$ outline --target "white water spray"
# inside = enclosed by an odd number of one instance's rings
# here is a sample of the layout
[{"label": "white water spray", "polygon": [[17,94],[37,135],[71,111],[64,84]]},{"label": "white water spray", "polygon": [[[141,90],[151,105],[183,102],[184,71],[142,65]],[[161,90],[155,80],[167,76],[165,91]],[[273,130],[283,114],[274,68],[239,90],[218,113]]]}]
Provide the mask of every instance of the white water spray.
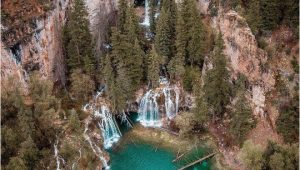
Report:
[{"label": "white water spray", "polygon": [[121,134],[113,118],[112,113],[111,114],[107,106],[101,106],[101,112],[98,111],[100,110],[95,110],[94,113],[95,116],[101,118],[101,120],[102,121],[98,122],[99,127],[101,130],[104,142],[104,148],[108,149],[109,148],[120,139],[121,135]]},{"label": "white water spray", "polygon": [[61,161],[60,163],[61,160],[63,164],[65,164],[65,160],[60,156],[59,155],[59,151],[57,145],[58,147],[58,139],[54,145],[54,155],[55,153],[54,157],[56,158],[56,170],[60,170],[60,165]]},{"label": "white water spray", "polygon": [[139,111],[138,109],[139,116],[138,120],[143,126],[158,127],[162,126],[162,120],[164,116],[164,114],[160,112],[159,106],[157,100],[163,94],[165,103],[164,102],[165,113],[166,117],[170,120],[174,118],[177,114],[178,113],[179,101],[179,90],[177,86],[176,85],[172,86],[168,85],[170,84],[168,80],[161,76],[159,82],[162,87],[160,87],[156,89],[150,89],[142,98],[139,107]]},{"label": "white water spray", "polygon": [[90,145],[90,146],[92,150],[95,154],[96,155],[98,156],[103,165],[106,170],[110,169],[106,160],[103,156],[103,152],[101,150],[97,145],[93,143],[89,136],[87,132],[88,130],[89,121],[86,121],[84,133],[84,137],[86,141],[87,140]]},{"label": "white water spray", "polygon": [[149,9],[149,4],[148,0],[145,0],[145,15],[144,20],[142,24],[143,25],[149,27],[150,26],[150,22]]},{"label": "white water spray", "polygon": [[161,96],[160,95],[159,93],[155,93],[153,90],[149,90],[143,97],[141,100],[138,111],[139,115],[138,122],[139,120],[141,124],[145,126],[158,127],[159,127],[162,125],[160,112],[159,111],[159,107],[157,101],[157,97]]},{"label": "white water spray", "polygon": [[132,128],[132,124],[124,111],[123,111],[121,115],[120,114],[121,118],[121,123],[124,124],[122,123],[126,124],[127,128]]},{"label": "white water spray", "polygon": [[102,95],[102,91],[99,92],[98,91],[94,97],[94,101],[83,106],[83,110],[92,112],[93,115],[96,119],[97,117],[97,123],[101,131],[104,143],[103,141],[103,144],[105,149],[107,149],[109,148],[120,139],[121,135],[121,133],[115,120],[114,119],[113,115],[110,111],[108,107],[109,106],[106,106],[104,102],[99,105],[101,106],[97,105],[98,100],[101,96]]}]

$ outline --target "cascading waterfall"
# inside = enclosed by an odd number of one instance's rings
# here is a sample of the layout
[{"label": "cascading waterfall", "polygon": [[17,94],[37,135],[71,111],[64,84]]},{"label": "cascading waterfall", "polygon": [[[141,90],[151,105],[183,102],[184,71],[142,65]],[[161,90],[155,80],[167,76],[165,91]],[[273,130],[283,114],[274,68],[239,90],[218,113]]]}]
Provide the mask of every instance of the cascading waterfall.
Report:
[{"label": "cascading waterfall", "polygon": [[101,118],[101,122],[98,122],[98,124],[101,130],[104,142],[104,148],[108,149],[109,148],[120,139],[121,135],[121,134],[109,110],[107,106],[101,106],[101,111],[100,113],[97,109],[94,113],[95,116]]},{"label": "cascading waterfall", "polygon": [[88,142],[89,143],[92,150],[95,154],[96,155],[98,156],[103,165],[106,170],[110,169],[106,160],[103,156],[103,152],[101,150],[97,145],[93,143],[89,136],[87,132],[88,131],[88,127],[89,123],[88,120],[85,125],[84,136],[84,137]]},{"label": "cascading waterfall", "polygon": [[159,107],[157,102],[157,98],[160,94],[159,93],[155,93],[153,90],[149,90],[143,97],[141,100],[138,112],[139,114],[138,122],[139,120],[141,124],[145,126],[158,127],[162,125],[161,118],[161,116],[159,112]]},{"label": "cascading waterfall", "polygon": [[[120,139],[121,135],[121,133],[115,121],[113,116],[108,107],[104,104],[103,103],[100,107],[95,105],[94,103],[90,104],[85,104],[87,105],[83,106],[83,110],[86,111],[90,110],[94,116],[94,117],[99,119],[98,123],[97,123],[101,131],[104,143],[103,144],[105,149],[107,149],[109,148]],[[101,90],[99,93],[98,91],[94,97],[94,101],[97,102],[97,101],[102,94],[103,93]]]},{"label": "cascading waterfall", "polygon": [[[139,116],[138,120],[143,126],[158,127],[162,126],[162,121],[163,115],[164,114],[160,113],[159,106],[157,102],[157,99],[162,95],[164,96],[165,104],[164,102],[165,113],[167,118],[171,120],[175,117],[178,111],[179,103],[179,90],[177,86],[176,85],[172,86],[169,85],[169,81],[165,78],[161,77],[159,81],[162,87],[155,90],[151,89],[142,97],[138,110]],[[175,101],[174,98],[174,93],[175,95]]]},{"label": "cascading waterfall", "polygon": [[149,12],[149,4],[148,0],[145,0],[145,15],[144,20],[142,24],[143,25],[149,27],[150,25],[150,21],[149,17],[150,19]]},{"label": "cascading waterfall", "polygon": [[63,164],[65,164],[65,160],[61,157],[59,155],[59,151],[57,145],[58,147],[58,139],[54,145],[54,156],[56,159],[56,169],[59,170],[60,170],[60,162],[61,160]]}]

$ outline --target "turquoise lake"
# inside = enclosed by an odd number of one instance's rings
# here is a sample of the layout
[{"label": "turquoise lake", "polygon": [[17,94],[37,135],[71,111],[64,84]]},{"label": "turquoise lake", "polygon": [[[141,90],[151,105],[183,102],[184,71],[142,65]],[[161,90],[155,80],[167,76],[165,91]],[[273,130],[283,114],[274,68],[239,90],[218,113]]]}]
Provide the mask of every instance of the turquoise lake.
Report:
[{"label": "turquoise lake", "polygon": [[[175,170],[191,162],[204,155],[204,149],[196,149],[190,154],[189,154],[180,161],[176,163],[172,163],[172,161],[177,155],[172,152],[165,149],[159,148],[156,149],[154,146],[147,144],[127,144],[117,151],[110,152],[111,160],[111,169],[114,170]],[[188,170],[210,170],[212,162],[208,160],[187,169]]]}]

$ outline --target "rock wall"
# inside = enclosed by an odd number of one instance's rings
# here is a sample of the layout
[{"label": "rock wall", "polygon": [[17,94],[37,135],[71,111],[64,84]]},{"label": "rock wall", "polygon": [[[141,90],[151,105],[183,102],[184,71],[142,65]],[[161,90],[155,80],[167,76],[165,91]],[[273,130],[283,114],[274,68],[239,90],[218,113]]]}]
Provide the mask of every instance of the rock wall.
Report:
[{"label": "rock wall", "polygon": [[36,26],[36,27],[29,36],[28,40],[24,42],[17,39],[15,40],[16,44],[9,46],[1,41],[1,74],[2,80],[6,80],[10,76],[17,76],[17,78],[21,80],[22,84],[20,85],[26,86],[26,81],[28,73],[36,70],[40,73],[42,77],[47,77],[51,79],[56,83],[64,85],[66,80],[65,75],[65,71],[63,54],[62,47],[62,39],[61,35],[62,31],[62,27],[65,22],[65,17],[66,11],[69,5],[69,0],[57,0],[53,2],[54,9],[50,11],[42,18],[38,18],[32,21]]},{"label": "rock wall", "polygon": [[265,99],[265,93],[272,89],[275,83],[272,71],[264,66],[266,65],[268,57],[266,52],[259,48],[258,48],[256,40],[254,35],[253,35],[244,18],[239,15],[234,11],[229,11],[223,14],[219,15],[219,27],[222,34],[225,46],[224,52],[229,59],[231,68],[233,72],[233,76],[237,76],[237,73],[241,73],[245,75],[248,79],[250,83],[250,87],[251,98],[253,106],[254,114],[262,116],[264,115]]},{"label": "rock wall", "polygon": [[[28,25],[22,25],[25,29],[17,29],[12,26],[11,32],[8,28],[2,25],[1,26],[2,31],[8,32],[6,39],[2,39],[1,44],[1,76],[4,81],[9,77],[12,76],[21,81],[21,87],[26,87],[26,82],[28,79],[28,74],[33,71],[38,71],[42,77],[52,79],[55,84],[64,86],[66,81],[65,68],[65,60],[63,55],[62,42],[62,27],[66,20],[66,11],[70,6],[72,1],[68,0],[54,0],[53,5],[53,9],[47,12],[43,17],[42,13],[40,16],[30,20],[30,22],[35,26],[32,28]],[[90,28],[97,46],[99,50],[98,54],[102,54],[103,49],[103,44],[107,39],[107,32],[110,26],[114,21],[117,5],[117,0],[86,0],[86,4],[89,15],[90,24]],[[23,34],[27,36],[25,41]]]},{"label": "rock wall", "polygon": [[[245,19],[236,12],[231,10],[229,11],[224,11],[220,5],[218,8],[218,16],[211,18],[210,24],[216,31],[221,33],[224,41],[225,48],[224,53],[228,58],[229,63],[229,67],[233,73],[232,77],[236,78],[238,73],[242,73],[246,76],[250,83],[250,89],[248,89],[250,93],[250,98],[253,110],[254,115],[264,116],[265,112],[265,98],[266,93],[272,89],[275,83],[272,70],[266,67],[268,57],[266,52],[258,47],[255,37],[252,33]],[[200,0],[198,3],[201,14],[209,14],[209,6],[210,0]]]}]

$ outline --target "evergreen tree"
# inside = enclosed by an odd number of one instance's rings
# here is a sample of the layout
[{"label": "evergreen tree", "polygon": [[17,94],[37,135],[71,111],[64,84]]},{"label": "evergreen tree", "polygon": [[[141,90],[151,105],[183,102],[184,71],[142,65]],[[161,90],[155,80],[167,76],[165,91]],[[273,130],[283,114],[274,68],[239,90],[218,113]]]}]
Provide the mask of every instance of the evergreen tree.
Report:
[{"label": "evergreen tree", "polygon": [[248,169],[255,170],[261,170],[263,165],[264,165],[263,150],[260,146],[261,145],[256,145],[250,140],[246,140],[248,141],[245,141],[241,150],[241,157],[243,162],[246,166]]},{"label": "evergreen tree", "polygon": [[117,75],[115,70],[114,72],[113,66],[112,59],[110,55],[108,55],[105,57],[105,61],[104,74],[105,80],[107,87],[107,94],[109,99],[110,99],[112,107],[112,111],[116,113],[124,110],[126,105],[126,93],[122,90],[121,85],[122,82],[118,80]]},{"label": "evergreen tree", "polygon": [[18,157],[12,157],[9,162],[7,166],[6,165],[5,169],[10,170],[22,170],[27,169],[26,164],[25,166],[24,160]]},{"label": "evergreen tree", "polygon": [[35,164],[38,159],[38,147],[37,149],[36,145],[30,136],[25,140],[27,141],[22,142],[21,145],[20,151],[20,155],[25,162],[25,164],[29,169],[33,169],[35,166]]},{"label": "evergreen tree", "polygon": [[232,119],[230,123],[230,131],[233,136],[236,140],[236,142],[240,145],[243,143],[249,131],[255,127],[256,123],[256,122],[252,115],[252,111],[248,102],[244,95],[244,91],[241,91],[239,95],[238,94],[237,102],[234,106],[234,109],[232,113]]},{"label": "evergreen tree", "polygon": [[176,24],[177,8],[176,4],[174,0],[163,0],[161,10],[156,27],[155,47],[157,51],[158,54],[165,57],[165,63],[168,63],[174,54],[175,50],[175,40]]},{"label": "evergreen tree", "polygon": [[116,79],[118,77],[119,80],[124,80],[122,83],[123,88],[124,86],[124,90],[130,88],[130,84],[131,84],[130,80],[126,78],[128,73],[126,72],[128,64],[128,60],[130,53],[131,49],[130,45],[126,39],[126,35],[122,34],[121,32],[114,28],[112,28],[112,34],[111,39],[112,45],[111,58],[113,68],[115,75]]},{"label": "evergreen tree", "polygon": [[[184,53],[185,57],[185,61],[190,64],[193,64],[201,66],[202,65],[205,52],[206,44],[206,30],[201,20],[201,19],[195,0],[183,0],[181,4],[180,5],[180,11],[178,17],[177,30],[181,30],[176,32],[177,37],[176,38],[176,43],[177,53]],[[179,40],[180,42],[181,43],[177,44]]]},{"label": "evergreen tree", "polygon": [[285,142],[291,143],[293,142],[297,142],[299,139],[299,125],[298,127],[299,121],[299,97],[298,92],[296,92],[291,100],[281,105],[279,111],[280,113],[278,118],[276,121],[276,129],[284,138]]},{"label": "evergreen tree", "polygon": [[122,34],[125,30],[125,23],[127,19],[126,16],[128,5],[127,0],[119,0],[118,5],[118,21],[117,23],[118,29]]},{"label": "evergreen tree", "polygon": [[176,26],[177,10],[177,6],[175,0],[163,0],[162,3],[162,7],[165,7],[165,10],[169,13],[170,13],[169,17],[170,23],[170,27],[172,34],[173,32],[172,37],[174,40],[175,36]]},{"label": "evergreen tree", "polygon": [[150,0],[149,4],[150,8],[149,14],[150,22],[150,31],[154,34],[155,34],[156,28],[156,24],[155,19],[156,9],[157,1],[155,0]]},{"label": "evergreen tree", "polygon": [[206,100],[205,99],[204,93],[203,91],[202,84],[200,76],[196,76],[193,85],[193,92],[195,96],[195,100],[196,106],[193,110],[194,115],[195,114],[198,124],[202,124],[201,125],[203,129],[205,127],[205,123],[209,121],[209,113]]},{"label": "evergreen tree", "polygon": [[159,15],[157,26],[155,40],[155,47],[159,55],[165,57],[165,62],[167,62],[169,57],[171,57],[172,51],[172,31],[170,25],[171,21],[170,18],[171,13],[163,6],[161,10],[160,17]]},{"label": "evergreen tree", "polygon": [[220,34],[217,39],[213,55],[214,55],[212,59],[213,67],[211,70],[207,71],[207,73],[205,77],[205,81],[204,88],[206,99],[208,103],[208,105],[211,109],[213,113],[213,119],[214,121],[216,116],[217,116],[221,117],[225,111],[225,107],[229,102],[230,87],[229,82],[229,73],[226,67],[227,65],[226,59],[224,54],[223,53],[223,42],[222,37]]},{"label": "evergreen tree", "polygon": [[128,78],[131,79],[131,85],[132,93],[135,93],[139,86],[140,85],[143,74],[142,64],[144,56],[145,55],[139,44],[139,43],[138,39],[135,39],[135,42],[132,49],[128,63],[128,67],[127,68],[129,73],[128,74]]},{"label": "evergreen tree", "polygon": [[270,168],[273,170],[280,170],[285,169],[284,166],[284,158],[281,153],[276,153],[272,155],[271,155],[269,163]]},{"label": "evergreen tree", "polygon": [[74,131],[78,132],[80,129],[80,121],[78,117],[78,114],[75,109],[73,109],[70,111],[69,124],[69,125],[72,131]]},{"label": "evergreen tree", "polygon": [[74,5],[72,9],[69,17],[70,19],[67,23],[66,29],[65,42],[67,58],[67,63],[70,70],[77,69],[82,69],[86,73],[90,75],[94,74],[95,63],[95,59],[93,55],[93,48],[92,37],[89,28],[88,14],[85,8],[85,4],[83,0],[75,0]]},{"label": "evergreen tree", "polygon": [[279,22],[280,18],[280,12],[278,0],[263,0],[265,1],[261,1],[261,7],[262,25],[264,30],[268,30],[270,31],[274,29]]},{"label": "evergreen tree", "polygon": [[247,11],[246,18],[247,22],[249,25],[254,35],[256,35],[258,34],[261,27],[262,22],[262,18],[260,8],[260,0],[251,0],[249,3],[249,7]]},{"label": "evergreen tree", "polygon": [[89,97],[93,94],[94,90],[96,89],[94,81],[92,80],[90,76],[83,73],[82,72],[80,69],[77,69],[72,71],[70,79],[71,83],[71,86],[70,91],[72,95],[76,100],[81,101],[87,101]]},{"label": "evergreen tree", "polygon": [[136,39],[138,39],[140,33],[140,29],[137,16],[135,14],[134,9],[131,5],[131,7],[127,7],[126,16],[126,20],[124,24],[124,35],[126,35],[126,39],[129,41],[127,42],[133,45],[134,44]]},{"label": "evergreen tree", "polygon": [[176,78],[176,79],[184,74],[185,69],[184,67],[186,55],[186,38],[187,30],[185,30],[183,18],[180,14],[177,19],[176,32],[176,53],[175,57],[172,58],[168,65],[168,70],[171,77],[172,78]]},{"label": "evergreen tree", "polygon": [[189,32],[190,39],[188,43],[188,46],[189,60],[191,63],[192,64],[202,64],[204,59],[204,51],[205,33],[201,19],[196,5],[194,0],[191,0],[191,16],[190,20],[193,22],[192,26],[190,29],[190,34]]},{"label": "evergreen tree", "polygon": [[159,55],[157,54],[155,49],[153,45],[149,55],[148,60],[148,80],[152,87],[153,88],[157,87],[158,85],[160,69],[160,65],[161,61]]}]

